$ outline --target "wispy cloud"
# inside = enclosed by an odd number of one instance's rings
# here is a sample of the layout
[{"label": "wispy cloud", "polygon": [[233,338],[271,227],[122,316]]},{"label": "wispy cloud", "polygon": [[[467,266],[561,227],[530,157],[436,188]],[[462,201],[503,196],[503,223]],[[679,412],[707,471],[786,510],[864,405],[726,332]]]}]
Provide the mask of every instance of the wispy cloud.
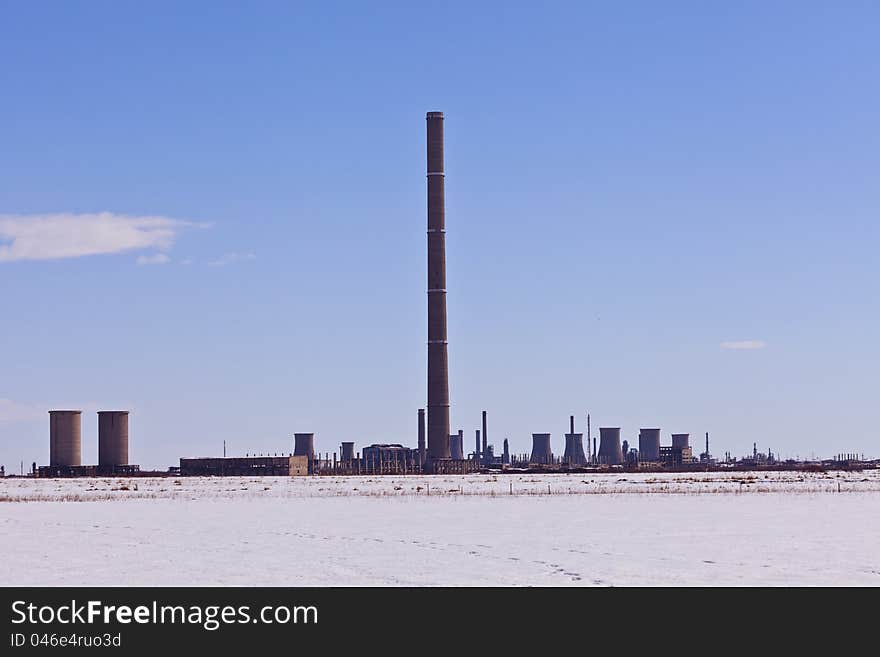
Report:
[{"label": "wispy cloud", "polygon": [[759,340],[744,340],[742,341],[732,341],[722,342],[720,346],[722,349],[743,350],[751,350],[762,349],[768,346],[766,342]]},{"label": "wispy cloud", "polygon": [[252,260],[256,257],[254,253],[228,253],[215,260],[209,262],[208,265],[214,267],[220,267],[243,261]]},{"label": "wispy cloud", "polygon": [[152,249],[163,251],[170,249],[180,230],[189,227],[206,225],[159,216],[130,216],[103,212],[90,214],[0,215],[0,262],[27,260],[47,260],[119,253],[140,250]]},{"label": "wispy cloud", "polygon": [[167,264],[170,260],[169,256],[163,252],[150,255],[140,255],[136,260],[137,265],[160,265]]},{"label": "wispy cloud", "polygon": [[25,404],[8,399],[0,398],[0,424],[10,424],[31,421],[46,417],[47,410],[30,405]]}]

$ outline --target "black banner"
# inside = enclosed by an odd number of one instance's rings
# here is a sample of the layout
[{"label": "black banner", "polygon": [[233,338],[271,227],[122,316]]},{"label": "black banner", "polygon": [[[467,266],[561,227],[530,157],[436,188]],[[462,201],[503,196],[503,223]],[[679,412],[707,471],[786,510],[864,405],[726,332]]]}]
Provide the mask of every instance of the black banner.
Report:
[{"label": "black banner", "polygon": [[[425,642],[445,645],[515,647],[531,642],[574,640],[589,642],[617,641],[629,647],[675,641],[717,640],[724,635],[777,638],[789,647],[803,637],[803,628],[833,628],[855,623],[861,609],[853,598],[831,602],[841,591],[792,589],[636,589],[463,588],[1,588],[3,631],[0,653],[12,655],[35,651],[112,651],[122,655],[170,649],[235,650],[310,648],[365,650],[385,646],[415,646]],[[783,628],[794,612],[799,633]]]}]

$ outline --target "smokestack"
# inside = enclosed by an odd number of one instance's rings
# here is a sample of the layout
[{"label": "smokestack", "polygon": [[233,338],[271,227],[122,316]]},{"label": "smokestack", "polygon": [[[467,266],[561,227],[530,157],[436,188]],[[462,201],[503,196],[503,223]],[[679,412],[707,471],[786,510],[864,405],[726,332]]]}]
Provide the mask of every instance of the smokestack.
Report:
[{"label": "smokestack", "polygon": [[705,449],[706,458],[708,461],[709,457],[709,434],[710,433],[706,432],[705,437],[706,444]]},{"label": "smokestack", "polygon": [[550,443],[551,433],[532,433],[533,442],[533,446],[531,455],[529,461],[530,463],[545,464],[553,464],[553,457]]},{"label": "smokestack", "polygon": [[503,448],[502,463],[506,464],[510,464],[510,458],[508,440],[506,437],[503,442]]},{"label": "smokestack", "polygon": [[479,461],[481,459],[480,448],[480,429],[475,430],[475,460]]},{"label": "smokestack", "polygon": [[487,413],[484,409],[482,412],[482,454],[484,459],[488,458],[487,428]]},{"label": "smokestack", "polygon": [[425,409],[418,409],[418,445],[419,463],[421,467],[425,464],[426,456],[425,429]]},{"label": "smokestack", "polygon": [[622,451],[620,439],[620,427],[616,428],[600,427],[600,444],[598,452],[598,459],[600,463],[613,465],[622,463]]},{"label": "smokestack", "polygon": [[589,412],[587,415],[587,424],[588,446],[592,443],[591,462],[594,463],[596,462],[596,452],[597,448],[596,441],[592,441],[591,437],[591,420]]},{"label": "smokestack", "polygon": [[447,332],[445,233],[444,118],[442,112],[429,112],[426,117],[427,123],[427,231],[428,263],[427,278],[428,310],[427,425],[428,461],[451,458],[450,440]]}]

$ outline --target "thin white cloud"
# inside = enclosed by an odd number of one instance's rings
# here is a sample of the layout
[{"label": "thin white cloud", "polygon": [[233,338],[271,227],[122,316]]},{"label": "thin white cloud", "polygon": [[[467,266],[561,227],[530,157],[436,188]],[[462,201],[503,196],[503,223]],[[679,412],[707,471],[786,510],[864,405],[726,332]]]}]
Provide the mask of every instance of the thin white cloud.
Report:
[{"label": "thin white cloud", "polygon": [[722,349],[743,350],[751,350],[762,349],[768,346],[766,342],[759,340],[744,340],[742,341],[732,341],[722,342],[720,346]]},{"label": "thin white cloud", "polygon": [[214,267],[220,267],[229,265],[238,262],[255,259],[255,254],[251,253],[228,253],[215,260],[209,262],[208,265]]},{"label": "thin white cloud", "polygon": [[21,422],[27,422],[47,417],[47,410],[27,404],[25,404],[8,399],[0,398],[0,424],[11,424]]},{"label": "thin white cloud", "polygon": [[150,255],[140,255],[136,260],[137,265],[160,265],[167,264],[170,260],[169,256],[163,252]]},{"label": "thin white cloud", "polygon": [[0,215],[0,263],[24,260],[47,260],[119,253],[149,249],[164,251],[170,249],[180,230],[187,227],[205,225],[159,216],[130,216],[104,212],[87,214]]}]

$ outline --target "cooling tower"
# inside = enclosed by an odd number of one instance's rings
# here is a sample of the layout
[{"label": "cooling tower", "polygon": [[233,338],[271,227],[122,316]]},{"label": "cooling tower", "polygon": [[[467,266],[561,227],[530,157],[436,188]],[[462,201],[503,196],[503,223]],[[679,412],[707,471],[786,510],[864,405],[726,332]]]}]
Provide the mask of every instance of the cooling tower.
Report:
[{"label": "cooling tower", "polygon": [[99,466],[129,465],[129,411],[98,411],[98,462]]},{"label": "cooling tower", "polygon": [[50,417],[50,466],[81,466],[81,410],[57,410],[49,411]]},{"label": "cooling tower", "polygon": [[424,465],[426,458],[426,452],[425,409],[418,409],[418,452],[419,464]]},{"label": "cooling tower", "polygon": [[616,428],[600,427],[600,443],[598,453],[598,462],[601,464],[607,464],[612,465],[619,464],[623,461],[620,434],[620,427]]},{"label": "cooling tower", "polygon": [[549,464],[553,463],[553,456],[550,443],[551,433],[532,433],[533,445],[529,462],[537,464]]},{"label": "cooling tower", "polygon": [[442,112],[429,112],[426,117],[427,123],[427,239],[428,261],[427,277],[428,317],[427,410],[427,437],[429,461],[453,458],[450,447],[449,397],[448,372],[446,284],[445,226],[444,118]]},{"label": "cooling tower", "polygon": [[450,458],[456,460],[464,460],[463,447],[463,431],[459,431],[460,433],[449,436],[450,448]]},{"label": "cooling tower", "polygon": [[586,463],[586,457],[583,445],[583,433],[569,433],[565,435],[565,452],[563,458],[563,462],[570,465],[582,465]]},{"label": "cooling tower", "polygon": [[294,456],[307,456],[309,461],[313,461],[315,457],[314,448],[314,433],[294,433]]},{"label": "cooling tower", "polygon": [[689,446],[689,434],[686,433],[672,434],[672,447],[677,448],[685,448]]},{"label": "cooling tower", "polygon": [[351,463],[354,459],[354,442],[341,442],[340,458],[341,462],[346,463]]},{"label": "cooling tower", "polygon": [[660,436],[661,430],[658,428],[642,428],[639,433],[639,460],[646,462],[654,462],[660,460]]}]

